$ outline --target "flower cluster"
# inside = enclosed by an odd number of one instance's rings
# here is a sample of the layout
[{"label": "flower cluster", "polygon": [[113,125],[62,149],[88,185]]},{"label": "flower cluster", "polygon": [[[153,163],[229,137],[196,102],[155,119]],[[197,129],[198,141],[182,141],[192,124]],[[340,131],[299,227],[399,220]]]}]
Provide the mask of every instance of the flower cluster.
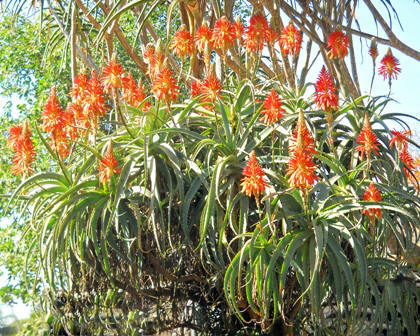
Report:
[{"label": "flower cluster", "polygon": [[173,51],[173,53],[183,60],[185,59],[187,55],[191,55],[193,54],[193,50],[194,44],[193,38],[190,33],[187,29],[185,25],[181,25],[179,29],[175,34],[170,45]]},{"label": "flower cluster", "polygon": [[106,184],[111,181],[112,178],[114,174],[118,174],[122,171],[118,168],[118,163],[113,152],[112,144],[112,140],[109,140],[108,146],[103,158],[101,162],[99,166],[98,165],[99,179],[101,183]]},{"label": "flower cluster", "polygon": [[334,58],[344,59],[344,57],[348,55],[349,48],[350,44],[350,40],[347,36],[347,35],[340,31],[334,31],[330,36],[328,42],[328,48],[330,49],[328,52],[329,57],[333,59]]},{"label": "flower cluster", "polygon": [[316,167],[313,161],[312,156],[317,153],[315,146],[314,140],[307,127],[305,122],[304,113],[300,108],[298,122],[289,143],[289,161],[286,176],[290,176],[289,181],[291,187],[300,188],[303,192],[312,187],[315,182],[319,179],[315,173]]},{"label": "flower cluster", "polygon": [[273,89],[272,89],[264,103],[264,107],[262,111],[261,112],[263,115],[261,119],[266,125],[270,125],[278,121],[282,118],[283,114],[285,111],[283,107],[282,108],[283,104],[277,92]]},{"label": "flower cluster", "polygon": [[[382,196],[378,189],[376,187],[374,183],[375,182],[371,182],[368,189],[366,191],[363,199],[366,201],[374,202],[378,202],[382,200]],[[371,209],[366,209],[361,212],[366,215],[372,220],[376,218],[382,218],[382,210],[379,208],[369,208]]]},{"label": "flower cluster", "polygon": [[28,120],[24,121],[23,125],[12,126],[9,133],[8,144],[9,148],[15,153],[11,170],[14,175],[21,176],[28,176],[33,173],[33,169],[32,164],[36,157],[36,153],[34,147],[32,139],[32,134]]},{"label": "flower cluster", "polygon": [[245,193],[250,198],[252,194],[257,199],[265,190],[267,186],[264,180],[265,174],[256,157],[255,151],[252,151],[249,159],[247,164],[244,169],[243,174],[244,177],[241,180],[241,185],[242,189],[241,192]]},{"label": "flower cluster", "polygon": [[406,130],[401,132],[399,131],[391,131],[392,137],[389,142],[390,147],[394,147],[395,143],[401,160],[405,165],[404,169],[405,173],[408,178],[410,177],[410,171],[414,171],[416,166],[415,165],[414,159],[410,153],[409,154],[408,147],[409,137],[412,135],[411,130]]},{"label": "flower cluster", "polygon": [[326,112],[330,112],[338,108],[339,100],[338,94],[336,92],[334,81],[324,66],[323,66],[320,74],[316,83],[316,94],[315,101],[318,107]]},{"label": "flower cluster", "polygon": [[359,146],[356,147],[356,151],[359,151],[362,160],[366,154],[368,160],[373,152],[377,155],[379,154],[379,144],[376,135],[372,129],[371,126],[368,114],[366,113],[365,115],[363,128],[362,129],[357,140]]},{"label": "flower cluster", "polygon": [[290,22],[283,30],[280,37],[280,43],[282,50],[284,54],[289,55],[289,54],[297,56],[299,55],[302,44],[302,32],[296,29],[296,27]]},{"label": "flower cluster", "polygon": [[192,86],[191,94],[194,98],[194,96],[201,95],[200,102],[205,103],[210,103],[204,106],[210,110],[214,109],[214,105],[218,97],[220,97],[220,93],[222,88],[222,84],[217,78],[214,73],[214,71],[211,71],[202,83],[198,81],[193,81]]},{"label": "flower cluster", "polygon": [[388,48],[388,50],[386,54],[381,61],[381,65],[379,68],[379,74],[383,76],[385,81],[388,77],[389,80],[393,79],[397,79],[398,76],[401,71],[401,69],[399,66],[399,62],[398,60],[395,56],[394,57],[390,48]]}]

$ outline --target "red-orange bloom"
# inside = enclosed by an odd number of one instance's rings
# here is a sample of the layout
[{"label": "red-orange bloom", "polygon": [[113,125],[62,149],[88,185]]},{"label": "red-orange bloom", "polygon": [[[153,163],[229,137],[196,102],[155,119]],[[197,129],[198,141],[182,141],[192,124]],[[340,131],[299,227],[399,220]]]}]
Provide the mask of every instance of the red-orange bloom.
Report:
[{"label": "red-orange bloom", "polygon": [[202,84],[200,88],[203,99],[203,101],[210,102],[214,103],[219,96],[222,88],[222,86],[220,82],[216,77],[214,74],[210,73],[206,78]]},{"label": "red-orange bloom", "polygon": [[283,104],[277,92],[273,89],[272,89],[264,103],[264,108],[261,112],[263,115],[261,119],[266,125],[270,125],[278,121],[282,118],[285,111],[283,107],[282,108]]},{"label": "red-orange bloom", "polygon": [[184,24],[179,29],[175,34],[173,38],[170,46],[173,50],[173,53],[182,59],[185,59],[187,55],[192,55],[193,53],[193,45],[194,47],[193,39],[191,35]]},{"label": "red-orange bloom", "polygon": [[241,180],[241,185],[242,189],[241,192],[245,193],[249,198],[253,194],[257,199],[260,194],[264,193],[265,189],[267,186],[264,180],[265,174],[256,157],[255,151],[252,151],[247,164],[244,169],[243,174],[244,177]]},{"label": "red-orange bloom", "polygon": [[76,124],[76,119],[75,110],[72,106],[75,104],[69,103],[66,108],[64,115],[65,124],[66,124],[65,130],[73,141],[77,139],[79,135],[78,133],[78,129],[75,127],[77,123]]},{"label": "red-orange bloom", "polygon": [[262,51],[264,43],[267,39],[267,34],[269,27],[267,20],[264,16],[257,14],[252,16],[250,20],[250,25],[247,30],[247,34],[245,42],[246,50],[249,52],[253,52]]},{"label": "red-orange bloom", "polygon": [[[139,79],[138,85],[135,81],[133,75],[129,72],[128,76],[123,79],[123,84],[122,97],[128,105],[137,107],[145,100],[146,96],[142,82]],[[145,112],[150,108],[151,104],[148,102],[143,105],[143,112]]]},{"label": "red-orange bloom", "polygon": [[375,38],[373,38],[371,42],[371,44],[369,50],[369,55],[371,56],[374,63],[375,65],[376,63],[376,59],[378,55],[377,43]]},{"label": "red-orange bloom", "polygon": [[13,158],[13,164],[11,168],[12,173],[19,176],[28,175],[32,174],[33,172],[32,164],[36,157],[36,154],[32,140],[32,133],[29,124],[28,120],[25,120],[24,124],[20,126],[13,126],[9,133],[8,144],[11,149],[16,153]]},{"label": "red-orange bloom", "polygon": [[209,44],[209,48],[211,47],[210,45],[210,41],[212,36],[212,32],[210,28],[208,26],[206,22],[204,22],[202,26],[197,30],[194,37],[194,41],[198,51],[200,52],[204,52],[206,47],[206,44]]},{"label": "red-orange bloom", "polygon": [[333,110],[338,108],[339,99],[335,86],[334,81],[324,66],[323,67],[316,83],[316,94],[315,101],[318,107],[323,110],[327,112],[331,112]]},{"label": "red-orange bloom", "polygon": [[289,182],[291,187],[301,188],[302,191],[312,187],[319,178],[315,175],[316,167],[312,159],[312,155],[317,153],[315,146],[314,140],[307,127],[302,108],[299,112],[299,117],[298,122],[289,143],[289,157],[290,155],[286,176],[290,176]]},{"label": "red-orange bloom", "polygon": [[[365,193],[364,196],[364,200],[367,201],[374,202],[378,202],[382,200],[382,198],[381,194],[373,182],[371,182],[369,187]],[[379,208],[373,208],[369,209],[366,209],[361,212],[366,215],[370,218],[382,218],[382,210]]]},{"label": "red-orange bloom", "polygon": [[344,57],[348,55],[349,45],[350,47],[350,41],[346,34],[340,31],[336,31],[331,34],[329,39],[328,42],[328,48],[330,48],[328,54],[330,58],[339,58],[344,59]]},{"label": "red-orange bloom", "polygon": [[404,170],[407,177],[410,177],[410,170],[413,171],[415,170],[416,166],[414,160],[414,159],[410,153],[408,151],[407,147],[403,147],[402,152],[401,150],[400,157],[401,161],[405,164]]},{"label": "red-orange bloom", "polygon": [[81,72],[75,77],[74,81],[73,86],[70,90],[70,98],[71,96],[73,102],[78,103],[79,103],[83,100],[89,85],[89,79],[88,75],[84,72]]},{"label": "red-orange bloom", "polygon": [[385,81],[388,77],[390,81],[392,79],[397,79],[397,77],[401,71],[401,68],[399,67],[399,63],[398,59],[394,56],[393,55],[390,48],[389,48],[386,54],[382,60],[381,61],[381,65],[379,68],[379,74],[383,76]]},{"label": "red-orange bloom", "polygon": [[42,117],[43,124],[42,125],[43,130],[48,133],[52,133],[56,130],[62,130],[65,126],[64,113],[61,106],[56,94],[56,90],[54,86],[47,101]]},{"label": "red-orange bloom", "polygon": [[365,118],[363,127],[360,133],[357,141],[360,145],[355,148],[355,150],[360,152],[362,160],[366,154],[367,158],[369,158],[373,150],[378,156],[379,152],[379,144],[376,135],[372,129],[370,123],[369,118],[367,114],[365,114]]},{"label": "red-orange bloom", "polygon": [[217,20],[213,29],[212,33],[211,42],[213,47],[217,49],[221,49],[223,53],[226,53],[234,44],[236,36],[235,28],[233,24],[224,16]]},{"label": "red-orange bloom", "polygon": [[154,80],[152,90],[155,95],[159,100],[163,100],[168,105],[172,102],[176,101],[179,92],[179,88],[176,80],[172,72],[168,67],[164,67],[159,73]]},{"label": "red-orange bloom", "polygon": [[49,142],[49,144],[53,152],[57,153],[58,156],[63,160],[68,157],[70,153],[69,146],[69,140],[66,133],[63,128],[63,130],[58,130],[51,134],[51,139]]},{"label": "red-orange bloom", "polygon": [[408,141],[409,143],[409,139],[408,137],[412,135],[411,130],[406,130],[401,132],[399,131],[391,131],[391,135],[393,136],[389,142],[390,147],[392,147],[396,144],[395,143],[397,144],[399,150],[403,149],[403,148],[407,147]]},{"label": "red-orange bloom", "polygon": [[113,152],[112,143],[110,139],[108,145],[108,146],[103,159],[102,158],[101,163],[98,167],[99,177],[100,182],[104,183],[102,184],[107,184],[112,178],[114,174],[119,174],[122,170],[116,167],[118,167],[118,163]]},{"label": "red-orange bloom", "polygon": [[88,89],[87,93],[83,102],[84,112],[90,122],[96,126],[97,126],[99,117],[103,117],[106,113],[105,100],[103,93],[103,89],[100,81],[99,80],[95,71],[92,71],[92,76],[89,82]]},{"label": "red-orange bloom", "polygon": [[292,24],[294,23],[289,23],[283,30],[280,37],[280,44],[283,52],[287,55],[291,54],[296,56],[299,55],[302,43],[302,32],[296,29],[296,27]]},{"label": "red-orange bloom", "polygon": [[123,77],[125,73],[125,69],[123,67],[117,60],[113,58],[110,61],[105,67],[103,71],[103,76],[102,81],[105,93],[106,92],[110,92],[112,88],[116,89],[121,88],[122,84],[122,77]]}]

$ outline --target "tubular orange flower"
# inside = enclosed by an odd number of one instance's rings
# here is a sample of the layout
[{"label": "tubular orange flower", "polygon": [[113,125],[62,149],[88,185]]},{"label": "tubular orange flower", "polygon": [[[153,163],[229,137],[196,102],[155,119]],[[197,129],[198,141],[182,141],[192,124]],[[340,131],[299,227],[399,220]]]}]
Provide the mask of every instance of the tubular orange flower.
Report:
[{"label": "tubular orange flower", "polygon": [[113,152],[112,143],[111,139],[109,141],[108,146],[103,159],[102,158],[101,163],[98,167],[99,177],[100,182],[104,183],[102,184],[106,184],[110,181],[111,181],[113,175],[115,174],[119,174],[122,170],[116,167],[118,167],[118,163]]},{"label": "tubular orange flower", "polygon": [[[375,182],[371,182],[369,187],[365,193],[364,196],[364,200],[367,201],[374,202],[378,202],[382,200],[382,197],[379,191],[376,187],[374,183]],[[372,208],[370,209],[366,209],[361,212],[367,216],[372,219],[377,218],[382,218],[382,210],[379,208]]]},{"label": "tubular orange flower", "polygon": [[[122,97],[128,105],[134,106],[136,107],[140,105],[144,100],[146,96],[142,82],[139,79],[138,85],[135,81],[133,76],[130,72],[127,77],[123,78],[123,84]],[[146,112],[150,107],[152,105],[148,102],[143,105],[143,112]]]},{"label": "tubular orange flower", "polygon": [[200,94],[201,94],[201,86],[202,84],[198,81],[194,80],[192,83],[191,88],[191,96],[194,97]]},{"label": "tubular orange flower", "polygon": [[410,177],[410,171],[414,171],[416,167],[414,160],[414,159],[408,151],[407,146],[404,146],[400,154],[400,158],[401,160],[405,165],[404,170],[407,177]]},{"label": "tubular orange flower", "polygon": [[203,101],[210,102],[214,103],[219,96],[222,88],[222,86],[220,82],[215,75],[211,72],[209,74],[201,85],[200,89],[201,93],[203,96]]},{"label": "tubular orange flower", "polygon": [[173,53],[182,59],[185,59],[187,55],[192,55],[193,53],[193,45],[194,47],[193,39],[190,33],[187,29],[185,25],[183,24],[175,34],[170,45],[170,46],[173,50]]},{"label": "tubular orange flower", "polygon": [[13,164],[11,168],[12,173],[18,176],[29,175],[33,173],[32,163],[35,159],[36,155],[34,147],[32,140],[32,133],[29,125],[29,121],[26,119],[23,125],[15,126],[12,127],[9,133],[8,144],[11,149],[16,153],[13,158]]},{"label": "tubular orange flower", "polygon": [[241,180],[241,185],[242,189],[241,192],[246,194],[250,198],[252,194],[257,200],[260,194],[264,193],[265,189],[267,186],[264,180],[265,174],[256,157],[255,151],[252,151],[247,164],[244,169],[243,174],[244,177]]},{"label": "tubular orange flower", "polygon": [[105,98],[103,94],[103,89],[95,71],[92,71],[92,75],[89,82],[87,94],[84,99],[83,104],[84,112],[90,122],[97,127],[98,123],[98,118],[103,117],[106,113],[105,102]]},{"label": "tubular orange flower", "polygon": [[65,130],[69,135],[71,139],[71,140],[75,141],[78,137],[79,136],[78,131],[76,127],[76,118],[74,110],[73,105],[72,103],[69,103],[66,108],[64,115],[65,124],[66,124]]},{"label": "tubular orange flower", "polygon": [[280,37],[280,43],[282,50],[284,54],[289,55],[289,54],[298,56],[299,55],[302,43],[302,33],[298,30],[296,29],[294,25],[290,22],[283,30]]},{"label": "tubular orange flower", "polygon": [[223,53],[226,53],[234,44],[236,36],[235,28],[233,24],[224,16],[217,20],[213,29],[212,33],[211,42],[213,47],[217,49],[221,49]]},{"label": "tubular orange flower", "polygon": [[398,76],[401,71],[401,68],[399,67],[399,63],[398,59],[395,56],[394,57],[390,48],[388,48],[388,50],[386,54],[381,61],[381,65],[379,68],[379,74],[383,76],[385,81],[385,79],[389,78],[389,80],[393,79],[397,79]]},{"label": "tubular orange flower", "polygon": [[371,43],[369,50],[369,54],[372,58],[374,64],[376,64],[376,59],[378,55],[377,43],[375,38],[372,38]]},{"label": "tubular orange flower", "polygon": [[120,63],[116,60],[114,56],[105,67],[103,71],[103,76],[102,81],[105,93],[106,92],[110,92],[112,88],[116,89],[121,88],[122,84],[122,78],[125,74],[125,70]]},{"label": "tubular orange flower", "polygon": [[47,101],[42,117],[43,124],[42,125],[43,130],[47,133],[51,133],[57,130],[62,130],[65,126],[64,113],[61,106],[56,94],[56,89],[57,88],[53,87],[50,95]]},{"label": "tubular orange flower", "polygon": [[324,66],[323,67],[316,83],[316,94],[315,101],[318,107],[326,112],[330,112],[333,110],[338,108],[339,99],[335,86],[334,81]]},{"label": "tubular orange flower", "polygon": [[159,72],[154,81],[152,90],[155,95],[159,100],[163,100],[168,105],[172,102],[176,101],[179,92],[179,88],[177,84],[176,80],[173,74],[169,68],[165,67]]},{"label": "tubular orange flower", "polygon": [[146,63],[150,64],[150,63],[153,59],[153,57],[155,53],[155,47],[152,43],[148,43],[145,48],[144,53],[143,51],[143,56]]},{"label": "tubular orange flower", "polygon": [[204,22],[202,26],[196,31],[194,38],[195,46],[196,46],[198,51],[204,53],[207,42],[209,45],[212,36],[212,32],[210,28],[208,26],[207,22]]},{"label": "tubular orange flower", "polygon": [[374,132],[371,127],[368,115],[365,114],[364,124],[357,141],[360,145],[355,148],[355,150],[360,152],[361,158],[363,159],[366,153],[367,158],[369,158],[373,150],[378,156],[379,152],[379,144],[376,136]]},{"label": "tubular orange flower", "polygon": [[57,153],[58,156],[63,160],[68,157],[70,153],[69,148],[69,140],[67,137],[67,135],[64,130],[57,130],[52,134],[51,135],[51,139],[49,143],[50,146],[53,152]]},{"label": "tubular orange flower", "polygon": [[250,25],[247,30],[246,38],[245,42],[246,50],[249,52],[253,52],[262,51],[264,43],[267,39],[267,32],[269,28],[267,20],[264,16],[257,14],[252,16],[250,20]]},{"label": "tubular orange flower", "polygon": [[260,120],[266,124],[266,125],[270,125],[278,121],[282,118],[285,111],[283,107],[282,108],[283,104],[277,92],[273,89],[272,89],[264,103],[264,108],[261,112],[261,114],[263,114],[262,118]]},{"label": "tubular orange flower", "polygon": [[289,143],[289,160],[286,175],[290,177],[289,179],[290,187],[299,188],[304,191],[312,187],[315,182],[319,179],[315,173],[316,167],[312,159],[312,154],[316,153],[314,141],[307,127],[305,122],[303,110],[300,108],[298,122]]},{"label": "tubular orange flower", "polygon": [[266,40],[269,46],[272,47],[273,47],[276,41],[279,40],[279,35],[274,29],[270,28],[266,31]]},{"label": "tubular orange flower", "polygon": [[401,132],[399,131],[391,131],[391,135],[394,136],[390,139],[389,144],[390,147],[393,147],[396,142],[397,145],[399,150],[401,150],[407,146],[409,139],[408,137],[412,135],[411,130],[406,130]]},{"label": "tubular orange flower", "polygon": [[337,58],[344,59],[344,57],[348,55],[348,51],[350,43],[350,41],[346,34],[340,31],[336,31],[331,34],[329,39],[328,42],[328,46],[330,49],[328,53],[329,57],[333,59],[333,58]]},{"label": "tubular orange flower", "polygon": [[88,75],[84,72],[80,72],[75,78],[74,81],[73,86],[70,90],[70,96],[72,100],[72,102],[76,103],[80,103],[83,100],[89,85],[89,79]]}]

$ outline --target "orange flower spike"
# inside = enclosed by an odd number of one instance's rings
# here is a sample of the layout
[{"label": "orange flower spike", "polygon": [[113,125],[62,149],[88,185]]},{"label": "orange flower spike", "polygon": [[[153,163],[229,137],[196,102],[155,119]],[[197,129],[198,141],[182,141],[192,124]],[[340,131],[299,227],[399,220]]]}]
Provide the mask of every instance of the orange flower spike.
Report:
[{"label": "orange flower spike", "polygon": [[249,52],[253,52],[262,51],[264,43],[267,39],[267,33],[269,29],[268,23],[266,17],[261,15],[257,14],[252,16],[250,20],[250,25],[247,30],[246,38],[245,43],[246,50]]},{"label": "orange flower spike", "polygon": [[197,30],[195,34],[194,39],[195,46],[196,46],[198,51],[203,53],[205,51],[206,45],[207,44],[209,44],[212,37],[212,32],[210,28],[208,26],[207,22],[204,22],[202,26]]},{"label": "orange flower spike", "polygon": [[32,164],[36,157],[36,153],[34,147],[32,139],[32,134],[28,120],[26,120],[22,126],[13,126],[10,131],[8,142],[9,147],[16,152],[13,158],[13,164],[11,168],[12,173],[18,176],[29,175],[33,173]]},{"label": "orange flower spike", "polygon": [[286,174],[286,176],[289,176],[289,183],[292,188],[299,188],[305,190],[311,188],[315,182],[320,179],[315,175],[316,167],[311,156],[303,151],[297,151],[292,153],[291,153]]},{"label": "orange flower spike", "polygon": [[302,44],[302,33],[290,22],[283,30],[280,37],[280,43],[282,50],[284,54],[289,55],[289,54],[298,56],[299,55]]},{"label": "orange flower spike", "polygon": [[411,130],[406,130],[401,132],[399,131],[391,131],[391,135],[394,136],[390,139],[389,144],[389,146],[392,147],[396,144],[395,143],[397,144],[399,150],[401,150],[406,147],[409,141],[409,139],[408,137],[412,135]]},{"label": "orange flower spike", "polygon": [[42,119],[43,123],[42,126],[43,130],[47,133],[53,133],[54,131],[63,129],[65,126],[64,113],[61,106],[56,94],[56,89],[54,86],[48,99],[42,115]]},{"label": "orange flower spike", "polygon": [[279,40],[279,35],[274,29],[270,28],[266,31],[266,40],[270,47],[274,47],[275,42],[278,40]]},{"label": "orange flower spike", "polygon": [[331,48],[328,52],[328,54],[331,59],[336,58],[344,59],[344,57],[348,55],[349,48],[350,44],[350,40],[347,35],[340,31],[334,31],[330,36],[328,42],[328,48]]},{"label": "orange flower spike", "polygon": [[256,198],[258,198],[260,194],[264,193],[265,189],[267,186],[264,180],[265,174],[256,157],[255,151],[252,151],[247,164],[244,169],[243,174],[244,177],[241,180],[241,185],[242,189],[241,192],[246,194],[250,198],[252,194]]},{"label": "orange flower spike", "polygon": [[54,152],[63,160],[68,157],[70,153],[69,148],[69,140],[65,131],[63,130],[58,130],[53,134],[52,135],[49,144],[53,152]]},{"label": "orange flower spike", "polygon": [[299,114],[298,121],[296,127],[293,132],[292,137],[289,143],[289,152],[302,151],[309,155],[313,154],[317,154],[317,151],[315,147],[315,143],[314,139],[309,131],[305,121],[303,109],[299,109]]},{"label": "orange flower spike", "polygon": [[403,147],[402,152],[401,150],[400,157],[401,161],[405,164],[404,171],[408,179],[409,176],[410,178],[410,171],[414,171],[416,169],[416,165],[414,159],[410,153],[408,152],[407,147]]},{"label": "orange flower spike", "polygon": [[222,88],[222,84],[221,83],[217,78],[214,71],[210,71],[210,72],[200,87],[201,94],[203,94],[203,101],[210,102],[214,103],[219,96],[220,98],[220,93]]},{"label": "orange flower spike", "polygon": [[[364,195],[364,200],[367,201],[374,202],[378,202],[382,200],[382,196],[378,189],[376,187],[374,183],[375,182],[371,182],[368,189],[367,190]],[[373,208],[369,209],[362,210],[362,214],[364,214],[368,216],[368,217],[372,219],[377,218],[382,218],[382,210],[379,208]]]},{"label": "orange flower spike", "polygon": [[365,118],[363,127],[361,131],[357,140],[359,144],[355,149],[355,150],[360,152],[361,158],[363,159],[365,155],[369,158],[373,150],[378,156],[379,152],[379,144],[376,135],[372,129],[370,123],[369,118],[367,114],[365,114]]},{"label": "orange flower spike", "polygon": [[122,169],[116,168],[118,167],[118,163],[113,152],[112,144],[112,140],[110,138],[108,145],[108,146],[103,159],[102,159],[100,164],[98,168],[99,179],[101,183],[106,184],[111,180],[114,174],[120,174],[121,170]]},{"label": "orange flower spike", "polygon": [[378,56],[378,52],[376,39],[374,38],[372,38],[371,43],[369,50],[369,54],[372,58],[374,64],[376,64],[376,59]]},{"label": "orange flower spike", "polygon": [[64,113],[64,118],[66,125],[65,129],[68,133],[70,136],[71,140],[75,141],[78,137],[79,136],[77,128],[75,128],[76,124],[76,118],[74,110],[73,105],[72,103],[69,103],[66,108],[65,112]]},{"label": "orange flower spike", "polygon": [[187,29],[185,25],[183,24],[175,34],[170,45],[170,46],[173,51],[173,53],[183,60],[185,59],[187,55],[192,55],[193,53],[193,48],[194,44],[193,39],[190,33]]},{"label": "orange flower spike", "polygon": [[172,102],[176,101],[179,92],[179,88],[176,80],[172,72],[168,67],[164,66],[162,70],[158,74],[155,79],[153,83],[152,91],[155,95],[158,100],[162,100],[168,105]]},{"label": "orange flower spike", "polygon": [[339,97],[336,91],[334,81],[324,66],[323,67],[316,83],[316,94],[315,101],[318,107],[326,112],[330,112],[333,110],[338,108],[339,102]]},{"label": "orange flower spike", "polygon": [[260,120],[266,124],[266,125],[270,125],[278,121],[282,118],[285,111],[283,107],[282,108],[283,104],[277,92],[273,89],[272,89],[264,103],[264,108],[261,112],[261,114],[263,114],[262,118]]},{"label": "orange flower spike", "polygon": [[87,115],[88,119],[96,123],[98,117],[102,117],[106,114],[105,99],[102,86],[97,76],[96,71],[93,70],[91,78],[89,82],[88,93],[86,97],[83,105],[86,116]]},{"label": "orange flower spike", "polygon": [[383,76],[385,81],[388,77],[389,80],[393,79],[397,79],[398,76],[401,71],[401,69],[399,66],[399,62],[398,60],[395,56],[394,57],[390,48],[388,48],[388,50],[386,54],[381,61],[381,65],[379,68],[379,74]]},{"label": "orange flower spike", "polygon": [[224,16],[217,20],[215,24],[212,32],[211,43],[213,47],[217,49],[221,49],[224,54],[231,48],[233,47],[236,38],[236,34],[234,25]]},{"label": "orange flower spike", "polygon": [[194,97],[201,94],[202,93],[201,89],[201,85],[203,85],[198,81],[194,80],[192,83],[191,88],[191,96]]},{"label": "orange flower spike", "polygon": [[83,100],[85,95],[86,95],[89,83],[89,78],[87,74],[83,71],[82,71],[75,77],[72,88],[70,90],[70,96],[71,98],[74,103],[79,103]]},{"label": "orange flower spike", "polygon": [[103,76],[102,81],[105,93],[106,92],[110,92],[112,88],[117,89],[122,87],[122,79],[126,71],[125,70],[121,64],[117,61],[115,56],[113,56],[111,60],[109,62],[105,67],[103,71]]}]

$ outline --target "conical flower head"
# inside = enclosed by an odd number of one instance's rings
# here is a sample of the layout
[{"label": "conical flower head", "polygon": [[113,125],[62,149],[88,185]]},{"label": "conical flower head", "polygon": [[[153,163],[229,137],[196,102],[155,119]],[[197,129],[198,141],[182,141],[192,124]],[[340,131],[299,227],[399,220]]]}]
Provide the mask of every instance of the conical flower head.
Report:
[{"label": "conical flower head", "polygon": [[82,102],[84,98],[87,93],[87,91],[89,83],[89,76],[83,71],[82,71],[75,77],[72,88],[70,90],[70,96],[73,102],[78,104]]},{"label": "conical flower head", "polygon": [[245,29],[244,24],[243,24],[240,16],[237,16],[234,23],[233,22],[236,38],[239,42],[241,42],[244,34]]},{"label": "conical flower head", "polygon": [[212,33],[211,42],[213,47],[217,49],[221,49],[223,53],[226,53],[229,49],[233,47],[235,41],[236,35],[235,28],[233,24],[224,16],[217,20],[213,29]]},{"label": "conical flower head", "polygon": [[304,191],[312,187],[315,182],[319,179],[315,173],[316,167],[312,159],[312,155],[317,153],[315,146],[313,137],[310,134],[305,122],[303,110],[300,108],[298,122],[289,143],[289,157],[288,168],[286,174],[289,178],[290,187],[299,188]]},{"label": "conical flower head", "polygon": [[408,179],[410,176],[410,171],[414,171],[416,167],[414,159],[410,153],[408,152],[407,145],[405,148],[404,146],[400,154],[400,158],[403,163],[404,163],[405,167],[404,166],[404,171]]},{"label": "conical flower head", "polygon": [[330,112],[333,110],[338,108],[339,99],[335,86],[334,81],[324,66],[323,67],[316,83],[316,94],[315,101],[318,107],[326,112]]},{"label": "conical flower head", "polygon": [[183,24],[175,34],[175,35],[172,40],[170,47],[172,48],[174,54],[178,56],[179,58],[183,60],[185,59],[187,55],[192,55],[193,53],[193,48],[194,44],[193,39],[190,33],[187,29],[185,25]]},{"label": "conical flower head", "polygon": [[349,45],[350,47],[350,41],[346,34],[340,31],[334,31],[330,36],[328,42],[328,48],[331,48],[328,52],[329,57],[333,59],[333,58],[337,58],[344,59],[344,57],[348,55]]},{"label": "conical flower head", "polygon": [[100,164],[98,168],[99,175],[99,179],[103,184],[107,184],[112,178],[114,174],[118,174],[122,171],[118,168],[118,163],[113,152],[112,144],[112,140],[109,140],[108,146],[103,159],[102,159]]},{"label": "conical flower head", "polygon": [[172,102],[176,101],[179,92],[179,88],[176,80],[172,72],[168,67],[164,66],[162,70],[158,74],[154,80],[152,90],[158,100],[162,100],[168,105]]},{"label": "conical flower head", "polygon": [[360,152],[362,160],[366,154],[369,159],[372,152],[375,152],[378,156],[379,152],[379,144],[376,135],[371,127],[369,118],[367,114],[365,114],[364,124],[357,141],[359,145],[355,150]]},{"label": "conical flower head", "polygon": [[277,92],[273,89],[272,89],[264,103],[264,108],[261,112],[262,116],[261,121],[265,123],[266,125],[270,125],[278,121],[282,118],[285,111],[283,107],[283,104]]},{"label": "conical flower head", "polygon": [[194,39],[195,46],[196,46],[198,51],[203,53],[205,51],[206,45],[206,44],[210,44],[210,41],[212,36],[212,32],[207,23],[208,22],[204,22],[202,26],[198,29],[197,30],[195,34]]},{"label": "conical flower head", "polygon": [[32,140],[32,133],[29,125],[29,121],[25,120],[24,124],[22,125],[12,127],[9,133],[8,144],[11,149],[16,153],[13,158],[13,164],[11,170],[14,175],[23,176],[27,176],[33,173],[32,164],[36,157],[36,154]]},{"label": "conical flower head", "polygon": [[241,185],[242,189],[241,192],[245,193],[249,198],[252,195],[257,198],[264,192],[267,186],[264,180],[265,174],[256,157],[255,151],[252,151],[250,157],[246,166],[243,172],[243,176],[244,176],[241,180]]},{"label": "conical flower head", "polygon": [[103,88],[101,83],[97,75],[96,71],[93,70],[92,73],[91,78],[89,81],[88,89],[82,105],[84,110],[84,113],[89,121],[96,127],[98,126],[98,118],[106,115],[105,98],[103,92]]},{"label": "conical flower head", "polygon": [[203,95],[203,101],[208,102],[215,103],[217,98],[220,97],[220,93],[222,88],[222,84],[221,83],[217,78],[214,72],[211,71],[208,75],[203,82],[200,87],[201,94]]},{"label": "conical flower head", "polygon": [[43,124],[42,125],[43,130],[48,133],[53,133],[54,131],[63,129],[65,127],[64,112],[57,97],[56,93],[56,89],[54,86],[51,91],[50,95],[47,101],[42,117]]},{"label": "conical flower head", "polygon": [[386,54],[382,60],[381,59],[381,64],[379,68],[379,74],[383,76],[385,81],[388,77],[389,80],[393,79],[397,79],[398,76],[401,71],[401,69],[399,66],[399,62],[398,60],[395,56],[394,57],[390,48],[388,48],[388,50]]},{"label": "conical flower head", "polygon": [[[141,79],[137,84],[131,72],[128,76],[123,79],[123,84],[122,97],[128,105],[132,106],[137,107],[146,99],[146,95]],[[147,112],[151,105],[150,105],[149,101],[143,105],[143,112]]]},{"label": "conical flower head", "polygon": [[125,70],[121,64],[117,61],[115,56],[113,56],[111,60],[109,62],[105,67],[103,71],[103,76],[102,80],[103,86],[105,92],[110,92],[112,88],[117,89],[122,87],[122,79],[125,74]]},{"label": "conical flower head", "polygon": [[289,55],[289,54],[298,56],[299,55],[302,43],[302,32],[296,29],[296,27],[290,22],[283,30],[280,37],[280,43],[282,50],[284,54]]},{"label": "conical flower head", "polygon": [[392,131],[391,132],[392,137],[389,142],[389,146],[392,147],[396,144],[397,144],[399,150],[401,150],[406,147],[407,147],[409,141],[409,137],[412,135],[411,130],[399,131],[394,131],[396,130]]},{"label": "conical flower head", "polygon": [[259,14],[257,14],[252,16],[250,20],[250,24],[247,30],[247,34],[245,42],[246,50],[249,52],[258,52],[262,51],[267,35],[267,31],[269,30],[269,26],[266,17]]},{"label": "conical flower head", "polygon": [[[366,191],[363,198],[365,201],[374,202],[378,202],[382,200],[382,196],[378,189],[376,187],[374,183],[375,182],[371,182],[368,189]],[[361,212],[371,218],[382,218],[382,210],[379,208],[373,208],[369,209],[366,209]]]},{"label": "conical flower head", "polygon": [[69,139],[65,130],[66,129],[61,129],[63,130],[58,130],[52,134],[49,143],[50,148],[51,147],[52,151],[56,153],[62,160],[66,159],[69,155],[70,154],[69,145]]}]

